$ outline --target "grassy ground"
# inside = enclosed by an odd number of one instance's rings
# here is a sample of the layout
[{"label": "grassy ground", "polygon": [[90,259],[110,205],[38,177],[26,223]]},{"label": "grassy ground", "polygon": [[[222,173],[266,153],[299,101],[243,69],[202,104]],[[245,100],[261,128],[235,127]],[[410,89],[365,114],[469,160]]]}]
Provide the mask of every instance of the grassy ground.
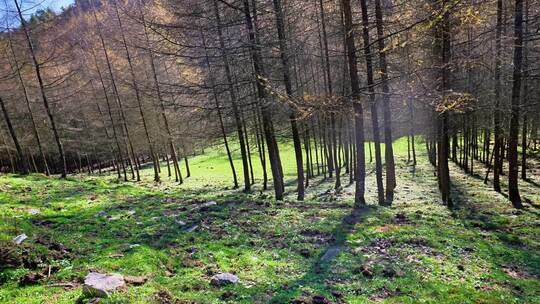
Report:
[{"label": "grassy ground", "polygon": [[[61,303],[88,302],[81,295],[81,279],[90,271],[113,272],[125,275],[147,276],[148,280],[143,286],[131,286],[114,294],[102,303],[291,303],[378,303],[540,303],[540,190],[534,183],[521,183],[527,208],[519,211],[512,209],[504,197],[482,183],[482,178],[465,176],[457,167],[452,167],[453,198],[458,207],[451,211],[440,204],[436,180],[423,152],[415,169],[406,163],[406,141],[396,142],[398,184],[394,206],[389,208],[375,206],[375,182],[370,164],[367,185],[369,208],[353,210],[353,186],[346,186],[340,194],[332,192],[333,181],[312,180],[305,203],[294,201],[294,158],[290,147],[282,147],[282,153],[289,191],[284,202],[274,202],[271,191],[262,191],[259,182],[250,195],[231,188],[230,170],[225,155],[215,149],[191,160],[192,175],[181,187],[165,178],[159,186],[151,182],[151,170],[144,172],[145,182],[117,182],[113,175],[77,176],[64,180],[36,175],[21,177],[13,175],[0,176],[0,275],[0,303]],[[218,288],[210,286],[209,279],[214,273],[234,272],[241,280],[241,284]],[[14,246],[10,240],[22,232],[30,237],[18,246]],[[199,208],[200,204],[214,199],[218,204],[210,208]],[[261,176],[258,159],[254,158],[255,176]],[[187,222],[180,227],[174,220]]]}]

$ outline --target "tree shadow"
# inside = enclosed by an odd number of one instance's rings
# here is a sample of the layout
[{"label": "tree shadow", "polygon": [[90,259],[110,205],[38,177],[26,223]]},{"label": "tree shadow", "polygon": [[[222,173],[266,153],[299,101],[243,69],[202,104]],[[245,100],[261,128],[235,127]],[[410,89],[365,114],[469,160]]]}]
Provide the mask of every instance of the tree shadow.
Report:
[{"label": "tree shadow", "polygon": [[[522,216],[528,213],[539,217],[539,212],[527,209],[514,210],[509,201],[507,207],[511,214],[502,213],[493,209],[493,204],[502,204],[495,201],[483,202],[477,199],[469,200],[472,196],[465,187],[456,183],[452,183],[452,198],[455,203],[455,207],[450,210],[451,216],[455,219],[460,221],[468,229],[492,233],[496,238],[508,248],[512,248],[520,253],[516,258],[520,260],[520,264],[524,265],[535,273],[540,273],[538,266],[540,263],[540,254],[535,246],[530,246],[527,240],[523,240],[524,235],[520,235],[518,231],[515,230],[515,226],[509,218],[511,216]],[[509,196],[505,193],[492,192],[497,193],[507,198]]]},{"label": "tree shadow", "polygon": [[329,244],[325,249],[313,262],[300,278],[288,283],[280,288],[278,293],[273,295],[269,303],[289,303],[292,299],[303,286],[326,285],[325,281],[329,274],[334,259],[344,248],[347,236],[358,222],[359,224],[363,218],[370,213],[377,207],[365,206],[354,206],[351,210],[332,231],[335,240]]}]

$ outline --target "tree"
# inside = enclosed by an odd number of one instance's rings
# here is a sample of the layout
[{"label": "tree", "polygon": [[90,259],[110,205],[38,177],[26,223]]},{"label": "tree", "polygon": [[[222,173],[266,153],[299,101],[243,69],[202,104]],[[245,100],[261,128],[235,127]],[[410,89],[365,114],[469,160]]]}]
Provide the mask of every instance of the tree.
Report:
[{"label": "tree", "polygon": [[17,165],[19,173],[24,174],[28,174],[28,169],[24,155],[17,136],[13,127],[11,120],[4,103],[3,99],[0,96],[0,106],[2,110],[6,125],[7,125],[9,133],[11,137],[16,148],[17,154]]},{"label": "tree", "polygon": [[22,14],[21,8],[17,0],[14,1],[21,26],[25,36],[28,48],[32,61],[43,103],[52,128],[58,151],[60,159],[62,165],[61,172],[61,177],[66,179],[67,173],[67,167],[65,155],[61,140],[59,134],[56,124],[55,118],[50,108],[49,102],[45,93],[44,82],[42,77],[41,68],[37,58],[34,50],[34,46],[28,30],[27,23]]},{"label": "tree", "polygon": [[[287,44],[285,36],[284,15],[280,0],[273,0],[274,10],[276,17],[276,24],[278,35],[281,61],[282,65],[283,75],[287,98],[289,99],[293,98],[291,78],[289,67],[289,56],[287,48]],[[303,162],[302,149],[294,109],[291,109],[289,116],[291,125],[295,155],[297,170],[297,193],[298,191],[297,199],[303,202],[305,193]]]},{"label": "tree", "polygon": [[512,89],[511,104],[510,127],[508,141],[508,154],[507,154],[509,166],[508,175],[509,199],[515,208],[522,208],[521,198],[519,193],[518,182],[518,144],[519,128],[520,104],[522,73],[523,49],[523,0],[515,0],[514,32],[514,39],[513,74]]},{"label": "tree", "polygon": [[350,0],[341,0],[341,3],[344,16],[347,51],[349,70],[349,74],[351,85],[351,98],[353,103],[355,122],[356,159],[356,169],[355,204],[360,205],[365,205],[365,200],[364,196],[365,192],[365,164],[364,143],[363,108],[360,99],[360,90],[358,72],[355,41],[354,42],[355,37],[352,18]]}]

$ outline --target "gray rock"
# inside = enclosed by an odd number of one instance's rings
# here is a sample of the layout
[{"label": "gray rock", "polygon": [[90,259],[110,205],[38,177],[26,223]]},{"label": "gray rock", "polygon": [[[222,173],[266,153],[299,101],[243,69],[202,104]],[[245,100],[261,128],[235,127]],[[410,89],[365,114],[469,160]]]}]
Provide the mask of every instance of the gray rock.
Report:
[{"label": "gray rock", "polygon": [[24,234],[17,235],[14,239],[13,237],[13,241],[18,245],[21,244],[24,240],[28,238],[28,236],[27,235],[23,233]]},{"label": "gray rock", "polygon": [[95,216],[100,217],[105,217],[107,216],[107,212],[105,211],[101,211]]},{"label": "gray rock", "polygon": [[207,208],[217,205],[217,202],[213,201],[210,201],[205,203],[201,205],[200,204],[200,208]]},{"label": "gray rock", "polygon": [[136,248],[142,246],[139,244],[130,244],[129,247],[131,249]]},{"label": "gray rock", "polygon": [[239,278],[235,275],[231,273],[220,273],[213,276],[212,276],[211,280],[211,284],[218,287],[230,284],[236,284],[239,282]]},{"label": "gray rock", "polygon": [[174,223],[180,226],[185,226],[186,224],[187,223],[181,220],[176,219],[175,218]]},{"label": "gray rock", "polygon": [[83,288],[83,292],[85,295],[108,298],[111,291],[115,290],[126,285],[125,281],[122,275],[116,274],[105,274],[90,272],[85,278]]}]

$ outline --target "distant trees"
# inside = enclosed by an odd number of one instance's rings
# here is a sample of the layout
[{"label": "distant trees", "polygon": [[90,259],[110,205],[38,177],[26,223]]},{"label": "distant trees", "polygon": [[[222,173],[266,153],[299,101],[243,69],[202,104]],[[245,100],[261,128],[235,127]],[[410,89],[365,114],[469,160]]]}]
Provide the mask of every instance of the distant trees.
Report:
[{"label": "distant trees", "polygon": [[[249,0],[120,1],[78,0],[58,15],[48,9],[29,17],[24,15],[26,3],[15,1],[4,10],[6,26],[0,34],[0,92],[2,107],[0,171],[36,171],[64,176],[70,172],[114,170],[119,179],[142,180],[141,171],[146,164],[152,167],[154,182],[162,181],[162,162],[167,166],[167,175],[180,183],[190,175],[188,157],[217,142],[223,143],[228,160],[233,188],[239,187],[238,168],[244,192],[250,192],[259,181],[265,191],[270,178],[277,201],[286,195],[283,148],[290,145],[294,152],[296,198],[303,201],[313,178],[333,179],[335,192],[341,190],[345,180],[355,184],[355,203],[366,204],[366,178],[372,173],[365,161],[374,159],[374,173],[378,204],[391,204],[398,185],[393,140],[407,135],[408,165],[417,166],[418,142],[425,141],[428,158],[436,169],[442,201],[452,207],[449,159],[471,176],[485,170],[486,183],[492,173],[493,188],[502,193],[507,172],[509,196],[515,207],[522,207],[519,191],[519,169],[523,180],[536,178],[527,172],[537,163],[539,106],[532,96],[538,95],[538,60],[540,13],[535,0],[465,2],[445,0],[381,1],[320,0],[316,1]],[[254,168],[258,163],[262,169],[260,177]]]}]

